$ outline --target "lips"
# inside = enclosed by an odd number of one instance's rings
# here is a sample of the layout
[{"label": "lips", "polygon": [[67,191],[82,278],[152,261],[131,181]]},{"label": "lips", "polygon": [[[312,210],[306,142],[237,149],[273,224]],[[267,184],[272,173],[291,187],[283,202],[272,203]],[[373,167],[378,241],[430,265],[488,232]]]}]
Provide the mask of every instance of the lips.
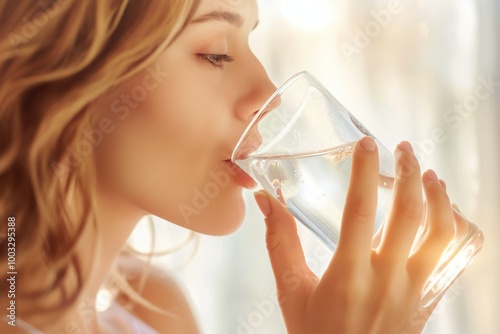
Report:
[{"label": "lips", "polygon": [[253,133],[250,132],[243,138],[242,142],[238,144],[238,148],[236,149],[234,154],[231,159],[225,160],[229,165],[230,174],[235,182],[239,185],[247,189],[251,189],[256,186],[256,182],[244,171],[240,167],[233,162],[239,160],[243,160],[247,158],[250,154],[258,149],[262,142],[262,138],[257,132]]},{"label": "lips", "polygon": [[232,179],[239,185],[247,189],[251,189],[255,187],[257,184],[251,177],[238,166],[229,160],[225,160],[228,166],[229,173]]}]

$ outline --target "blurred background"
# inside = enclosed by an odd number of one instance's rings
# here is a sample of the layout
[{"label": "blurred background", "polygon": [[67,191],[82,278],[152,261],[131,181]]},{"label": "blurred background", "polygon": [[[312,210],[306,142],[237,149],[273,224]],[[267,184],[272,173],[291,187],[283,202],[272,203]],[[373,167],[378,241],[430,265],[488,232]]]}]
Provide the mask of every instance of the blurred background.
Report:
[{"label": "blurred background", "polygon": [[[430,319],[424,333],[500,334],[500,287],[500,224],[500,131],[500,69],[499,62],[500,1],[494,0],[383,0],[261,0],[260,5],[260,24],[251,37],[252,48],[264,65],[275,84],[279,85],[296,72],[307,70],[317,77],[347,109],[355,115],[391,150],[403,139],[409,140],[414,146],[423,168],[433,168],[447,183],[450,196],[466,216],[484,231],[485,242],[482,252],[449,291]],[[158,259],[158,264],[173,273],[190,298],[204,334],[285,334],[285,330],[275,296],[274,280],[265,248],[263,220],[253,201],[251,192],[244,192],[247,202],[247,218],[238,232],[226,237],[198,236],[175,254]],[[301,231],[309,265],[319,274],[331,256],[305,231]],[[158,245],[173,245],[189,235],[185,230],[159,222],[157,229]],[[146,240],[144,224],[140,224],[131,241],[139,246]],[[186,266],[185,261],[197,246],[197,252]]]}]

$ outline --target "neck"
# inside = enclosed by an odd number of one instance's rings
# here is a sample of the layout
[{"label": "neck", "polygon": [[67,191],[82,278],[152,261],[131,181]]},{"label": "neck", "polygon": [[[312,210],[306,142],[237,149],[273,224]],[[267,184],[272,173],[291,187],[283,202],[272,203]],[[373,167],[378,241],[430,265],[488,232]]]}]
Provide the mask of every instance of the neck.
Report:
[{"label": "neck", "polygon": [[[44,329],[47,333],[65,333],[70,327],[73,332],[90,333],[101,333],[95,309],[95,300],[97,293],[108,277],[114,262],[123,248],[129,236],[137,223],[146,213],[133,206],[103,189],[97,189],[96,196],[96,215],[98,231],[96,236],[94,231],[82,235],[82,241],[77,252],[85,272],[89,274],[84,278],[85,288],[81,293],[75,307],[69,311],[65,310],[61,320],[50,324],[44,323],[43,319],[29,320],[36,327]],[[90,245],[95,245],[94,255],[92,254]]]}]

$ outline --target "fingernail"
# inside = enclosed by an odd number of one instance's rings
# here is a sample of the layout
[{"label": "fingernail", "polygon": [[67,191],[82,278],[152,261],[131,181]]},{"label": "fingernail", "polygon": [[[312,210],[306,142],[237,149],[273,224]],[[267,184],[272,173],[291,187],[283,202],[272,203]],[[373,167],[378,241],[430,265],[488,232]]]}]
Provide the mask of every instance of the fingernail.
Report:
[{"label": "fingernail", "polygon": [[414,152],[412,147],[410,143],[406,141],[402,141],[398,146],[399,149],[404,152],[413,154]]},{"label": "fingernail", "polygon": [[268,197],[263,190],[261,190],[254,193],[254,197],[259,208],[265,217],[268,217],[271,213],[271,205],[270,201]]},{"label": "fingernail", "polygon": [[376,144],[372,137],[366,136],[360,140],[360,143],[361,147],[368,151],[375,151],[376,147]]},{"label": "fingernail", "polygon": [[439,180],[436,173],[432,170],[431,169],[427,171],[425,177],[426,175],[426,178],[430,181],[434,182],[438,182],[439,184]]}]

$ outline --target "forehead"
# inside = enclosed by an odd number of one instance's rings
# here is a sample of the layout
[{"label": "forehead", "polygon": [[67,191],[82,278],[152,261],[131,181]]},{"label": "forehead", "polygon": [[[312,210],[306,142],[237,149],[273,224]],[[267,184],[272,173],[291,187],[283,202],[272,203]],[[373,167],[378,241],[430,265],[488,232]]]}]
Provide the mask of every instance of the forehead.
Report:
[{"label": "forehead", "polygon": [[257,0],[201,0],[193,19],[194,22],[199,18],[208,15],[216,13],[218,14],[231,13],[235,14],[241,18],[240,22],[251,29],[252,31],[258,22],[258,15],[259,17]]},{"label": "forehead", "polygon": [[197,11],[198,14],[203,13],[210,10],[234,10],[236,11],[246,9],[250,7],[257,7],[256,0],[201,0],[199,7]]}]

